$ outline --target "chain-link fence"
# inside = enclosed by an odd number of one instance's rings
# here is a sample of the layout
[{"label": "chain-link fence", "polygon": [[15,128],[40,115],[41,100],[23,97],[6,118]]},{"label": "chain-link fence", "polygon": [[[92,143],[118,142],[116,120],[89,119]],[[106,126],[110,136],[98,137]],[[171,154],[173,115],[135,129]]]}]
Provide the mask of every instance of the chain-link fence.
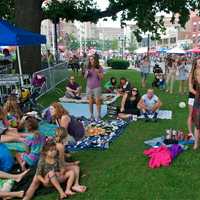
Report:
[{"label": "chain-link fence", "polygon": [[68,78],[68,73],[67,64],[66,62],[64,63],[58,64],[53,66],[40,71],[35,72],[33,75],[33,77],[37,75],[41,75],[45,77],[45,83],[41,90],[40,96],[44,95],[46,93],[52,89],[53,89],[60,83]]}]

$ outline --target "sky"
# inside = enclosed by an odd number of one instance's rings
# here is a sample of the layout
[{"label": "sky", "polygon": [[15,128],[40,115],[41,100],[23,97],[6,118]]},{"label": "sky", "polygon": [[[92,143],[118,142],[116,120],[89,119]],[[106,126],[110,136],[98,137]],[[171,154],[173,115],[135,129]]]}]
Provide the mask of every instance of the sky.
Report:
[{"label": "sky", "polygon": [[[116,21],[114,21],[110,18],[108,18],[108,21],[99,20],[98,25],[98,26],[105,27],[119,27],[120,29],[120,21],[119,17]],[[103,10],[104,10],[108,7],[109,3],[108,0],[97,0],[97,3],[99,7]]]}]

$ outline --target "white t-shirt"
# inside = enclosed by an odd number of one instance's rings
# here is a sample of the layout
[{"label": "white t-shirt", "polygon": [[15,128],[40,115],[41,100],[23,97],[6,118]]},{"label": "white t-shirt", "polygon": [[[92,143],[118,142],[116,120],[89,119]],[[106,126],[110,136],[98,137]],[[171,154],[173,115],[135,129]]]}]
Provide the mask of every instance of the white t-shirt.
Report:
[{"label": "white t-shirt", "polygon": [[144,103],[147,107],[148,110],[151,110],[156,103],[157,103],[159,99],[155,94],[150,100],[147,96],[147,94],[146,94],[142,96],[143,102],[144,100]]}]

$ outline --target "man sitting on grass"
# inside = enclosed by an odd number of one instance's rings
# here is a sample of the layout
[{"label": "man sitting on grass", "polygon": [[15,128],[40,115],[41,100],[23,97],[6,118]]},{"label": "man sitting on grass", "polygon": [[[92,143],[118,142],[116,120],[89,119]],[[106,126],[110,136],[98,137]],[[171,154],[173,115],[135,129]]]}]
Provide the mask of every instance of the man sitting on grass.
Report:
[{"label": "man sitting on grass", "polygon": [[78,100],[81,99],[81,87],[77,82],[76,84],[74,76],[71,76],[69,81],[66,87],[66,90],[65,95],[67,98],[78,99]]},{"label": "man sitting on grass", "polygon": [[138,107],[142,113],[144,115],[145,119],[146,122],[150,120],[149,116],[151,115],[153,116],[152,121],[156,122],[157,120],[158,113],[159,109],[160,108],[162,103],[161,102],[158,97],[154,94],[154,90],[152,89],[148,89],[147,92],[147,94],[144,94],[140,100],[138,104]]}]

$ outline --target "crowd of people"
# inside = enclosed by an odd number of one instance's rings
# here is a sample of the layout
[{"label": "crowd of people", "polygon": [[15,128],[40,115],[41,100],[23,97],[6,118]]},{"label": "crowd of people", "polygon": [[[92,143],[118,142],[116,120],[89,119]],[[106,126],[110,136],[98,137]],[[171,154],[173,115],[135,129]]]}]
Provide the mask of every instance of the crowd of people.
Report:
[{"label": "crowd of people", "polygon": [[[54,138],[47,138],[39,130],[39,124],[38,119],[33,116],[26,115],[21,109],[16,97],[11,95],[0,109],[0,138],[1,142],[0,147],[3,143],[14,142],[22,142],[26,147],[25,153],[16,152],[10,156],[10,159],[15,159],[20,168],[21,173],[17,174],[9,174],[10,170],[6,170],[0,167],[0,179],[12,179],[17,183],[27,175],[29,169],[35,168],[36,172],[27,191],[18,191],[14,192],[6,191],[0,191],[0,197],[5,198],[21,197],[25,200],[31,199],[40,185],[44,187],[52,186],[58,191],[60,200],[73,195],[85,192],[87,188],[79,183],[80,173],[80,165],[79,161],[68,162],[68,158],[69,154],[66,153],[66,145],[81,140],[85,135],[85,130],[83,124],[73,116],[59,103],[55,102],[50,105],[49,110],[52,122],[57,125]],[[146,94],[140,95],[139,88],[132,84],[123,76],[118,81],[116,77],[111,77],[102,88],[102,81],[104,77],[103,67],[99,64],[99,60],[97,56],[93,55],[89,57],[88,63],[83,72],[83,76],[86,80],[86,94],[89,102],[90,120],[99,122],[101,118],[102,91],[106,93],[111,93],[122,98],[117,111],[117,118],[130,121],[143,114],[146,122],[152,121],[157,122],[159,109],[162,105],[161,99],[154,93],[154,88],[147,88]],[[163,74],[159,66],[155,66],[154,73],[155,79],[151,86],[160,83],[159,88],[164,89],[168,92],[173,93],[173,89],[177,70],[179,70],[180,90],[180,94],[186,93],[186,81],[189,80],[189,98],[188,103],[189,107],[188,124],[189,133],[193,133],[193,124],[195,127],[194,133],[195,139],[194,149],[199,148],[200,126],[200,58],[194,60],[191,71],[187,71],[185,66],[187,62],[179,57],[170,57],[167,61],[167,79]],[[81,99],[82,86],[77,83],[74,76],[71,76],[66,86],[66,97],[77,99]],[[146,88],[146,82],[150,71],[149,60],[145,55],[141,64],[141,86]],[[96,112],[94,112],[94,105],[96,105]],[[60,185],[64,183],[65,189]],[[189,72],[189,79],[186,77]],[[165,78],[166,80],[166,88],[165,85]]]}]

